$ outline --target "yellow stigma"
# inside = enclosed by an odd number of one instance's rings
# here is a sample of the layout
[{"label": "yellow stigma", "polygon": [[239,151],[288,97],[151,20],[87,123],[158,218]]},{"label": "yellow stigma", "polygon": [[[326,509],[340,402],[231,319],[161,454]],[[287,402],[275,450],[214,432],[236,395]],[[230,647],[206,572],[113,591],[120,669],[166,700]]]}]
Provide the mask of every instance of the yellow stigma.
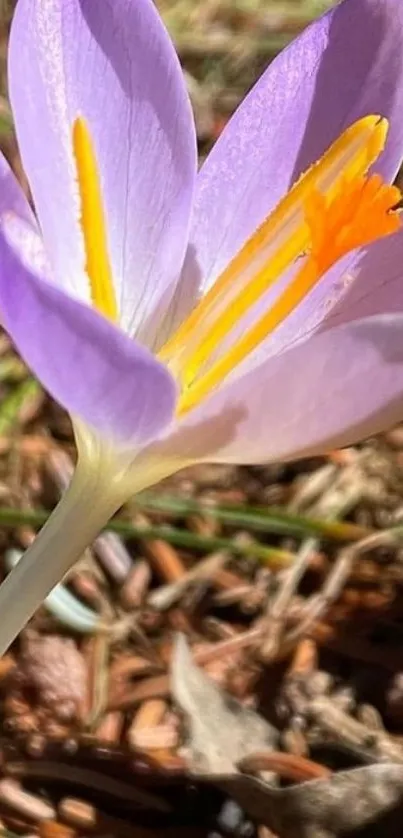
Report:
[{"label": "yellow stigma", "polygon": [[106,229],[97,163],[89,128],[83,117],[77,117],[73,125],[73,150],[76,166],[78,187],[80,202],[80,221],[84,242],[86,260],[85,269],[89,279],[92,303],[104,316],[115,322],[118,318],[118,313],[108,252]]},{"label": "yellow stigma", "polygon": [[[185,322],[162,349],[159,355],[180,378],[182,390],[177,413],[183,415],[196,405],[215,388],[279,325],[288,317],[330,267],[350,251],[396,231],[400,224],[397,214],[391,211],[401,199],[399,189],[384,183],[379,175],[368,176],[367,172],[384,147],[388,125],[386,120],[370,115],[350,126],[315,165],[306,172],[244,246]],[[301,258],[301,266],[270,308],[238,339],[226,348],[221,348],[243,317],[274,283]]]}]

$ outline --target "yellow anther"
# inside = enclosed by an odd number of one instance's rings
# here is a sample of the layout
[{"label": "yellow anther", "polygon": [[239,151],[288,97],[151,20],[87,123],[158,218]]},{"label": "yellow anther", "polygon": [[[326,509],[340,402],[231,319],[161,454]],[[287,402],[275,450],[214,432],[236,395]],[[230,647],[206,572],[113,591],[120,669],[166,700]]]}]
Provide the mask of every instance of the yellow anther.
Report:
[{"label": "yellow anther", "polygon": [[80,201],[80,221],[84,242],[86,260],[85,269],[90,283],[91,297],[94,306],[106,317],[115,322],[118,318],[118,314],[107,242],[107,236],[97,162],[90,132],[84,117],[78,117],[73,124],[73,150],[77,172],[77,179]]}]

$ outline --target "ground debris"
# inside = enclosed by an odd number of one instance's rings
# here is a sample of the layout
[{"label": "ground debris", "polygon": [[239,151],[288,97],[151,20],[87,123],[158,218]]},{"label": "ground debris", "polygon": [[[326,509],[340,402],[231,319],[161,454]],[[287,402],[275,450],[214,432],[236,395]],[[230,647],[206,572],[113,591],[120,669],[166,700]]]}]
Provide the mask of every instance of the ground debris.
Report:
[{"label": "ground debris", "polygon": [[194,664],[191,653],[184,637],[177,635],[172,665],[172,695],[187,719],[187,741],[188,761],[191,771],[198,774],[204,773],[214,776],[236,771],[236,767],[240,760],[265,746],[272,748],[277,744],[278,734],[275,728],[253,711],[223,693],[219,687]]},{"label": "ground debris", "polygon": [[[257,714],[238,705],[223,694],[193,662],[190,651],[184,638],[178,636],[173,661],[172,688],[174,697],[186,716],[188,760],[192,772],[198,777],[202,776],[230,793],[250,816],[283,838],[331,838],[372,825],[392,812],[403,819],[403,767],[393,762],[385,762],[334,773],[322,766],[300,757],[277,753],[278,732]],[[325,709],[324,700],[317,699],[312,702],[311,712],[334,712],[340,728],[349,721],[350,729],[365,731],[364,725],[349,719],[330,704]],[[277,782],[279,778],[302,782],[297,785],[280,789]],[[398,756],[398,748],[394,753],[386,750],[385,741],[389,738],[384,735],[381,740],[384,748],[383,755],[388,759]],[[260,754],[256,754],[259,744],[267,749]],[[307,776],[315,779],[303,782]],[[257,775],[254,779],[244,774]]]},{"label": "ground debris", "polygon": [[72,718],[76,717],[85,699],[88,686],[87,677],[87,670],[83,656],[72,639],[54,635],[39,636],[33,633],[27,632],[24,636],[19,664],[19,676],[26,685],[34,688],[37,693],[39,702],[51,707],[56,717],[62,721],[67,721]]},{"label": "ground debris", "polygon": [[358,830],[361,836],[380,836],[386,834],[391,838],[400,834],[403,827],[403,767],[392,763],[384,763],[336,773],[329,778],[315,780],[283,789],[276,789],[261,781],[250,778],[234,777],[222,779],[220,785],[238,800],[252,818],[266,825],[282,838],[336,838],[346,834],[350,836]]}]

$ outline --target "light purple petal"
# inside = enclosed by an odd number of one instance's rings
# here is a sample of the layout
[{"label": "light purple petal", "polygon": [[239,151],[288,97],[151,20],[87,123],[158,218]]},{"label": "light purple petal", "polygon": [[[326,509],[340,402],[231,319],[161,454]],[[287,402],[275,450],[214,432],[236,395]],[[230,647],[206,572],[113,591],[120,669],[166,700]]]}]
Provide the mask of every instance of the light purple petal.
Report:
[{"label": "light purple petal", "polygon": [[54,398],[73,415],[78,417],[112,443],[122,446],[135,446],[144,444],[157,436],[171,420],[176,400],[176,386],[167,369],[146,349],[140,346],[89,307],[76,301],[26,268],[17,256],[1,230],[0,235],[0,308],[3,325],[15,343],[22,356]]},{"label": "light purple petal", "polygon": [[332,327],[341,323],[377,314],[392,312],[396,313],[403,311],[403,230],[396,234],[375,244],[367,251],[358,255],[348,270],[349,281],[347,290],[337,305],[333,306],[331,311],[320,328]]},{"label": "light purple petal", "polygon": [[0,153],[0,179],[1,183],[0,194],[0,211],[1,215],[8,211],[13,211],[23,220],[36,227],[36,222],[28,201],[9,164],[2,153]]},{"label": "light purple petal", "polygon": [[15,247],[24,263],[43,274],[47,273],[48,268],[42,240],[34,215],[25,196],[5,157],[0,152],[0,216],[2,228],[7,228],[9,237],[13,239]]},{"label": "light purple petal", "polygon": [[9,66],[10,94],[23,161],[29,179],[55,282],[81,299],[89,300],[89,290],[84,271],[84,254],[78,222],[79,215],[72,150],[72,124],[78,115],[85,117],[90,128],[97,155],[108,225],[109,250],[125,329],[141,326],[143,336],[149,337],[147,318],[168,301],[178,278],[186,244],[196,165],[194,126],[180,66],[171,43],[151,0],[19,0],[12,27]]},{"label": "light purple petal", "polygon": [[363,115],[379,113],[389,118],[391,124],[387,149],[376,168],[391,180],[398,169],[403,152],[403,6],[400,0],[346,0],[312,25],[276,58],[241,105],[211,152],[198,177],[190,246],[185,263],[181,286],[177,293],[171,321],[175,323],[186,312],[197,293],[209,287],[247,238],[269,213],[302,171],[321,155],[343,129]]},{"label": "light purple petal", "polygon": [[287,460],[326,452],[332,448],[350,444],[388,427],[403,418],[403,315],[365,319],[315,335],[308,341],[266,362],[239,380],[224,386],[202,405],[187,415],[174,433],[155,449],[156,458],[166,455],[191,460],[203,459],[219,462],[252,463]]}]

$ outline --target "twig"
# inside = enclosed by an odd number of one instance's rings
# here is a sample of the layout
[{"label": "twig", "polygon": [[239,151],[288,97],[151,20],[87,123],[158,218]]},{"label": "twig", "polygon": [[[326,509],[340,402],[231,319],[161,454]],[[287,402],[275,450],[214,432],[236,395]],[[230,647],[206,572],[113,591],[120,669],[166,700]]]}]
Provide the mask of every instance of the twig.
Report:
[{"label": "twig", "polygon": [[324,766],[298,755],[272,751],[266,751],[247,756],[238,763],[238,769],[244,773],[253,774],[269,771],[278,774],[281,778],[297,782],[303,782],[315,779],[325,778],[330,776],[332,772]]},{"label": "twig", "polygon": [[[278,592],[273,602],[269,602],[266,617],[267,631],[261,650],[261,655],[265,661],[274,659],[278,654],[281,646],[281,655],[288,654],[298,639],[304,635],[311,624],[311,611],[305,621],[286,636],[285,631],[290,603],[309,564],[313,554],[318,548],[318,538],[310,538],[303,543],[291,568],[285,573]],[[340,474],[338,473],[336,479],[317,504],[316,510],[326,518],[336,517],[349,511],[363,495],[365,483],[362,472],[355,463]],[[340,591],[342,586],[349,573],[348,560],[344,556],[336,565],[331,574],[325,587],[325,597]],[[314,614],[319,600],[318,612],[320,615],[327,606],[320,593],[315,597]],[[280,639],[285,635],[283,643]]]},{"label": "twig", "polygon": [[312,554],[317,549],[317,543],[316,539],[308,539],[303,545],[299,551],[297,557],[291,570],[284,575],[283,582],[273,603],[269,603],[267,614],[267,633],[261,648],[260,653],[262,657],[265,661],[271,660],[276,654],[279,647],[281,636],[283,632],[289,606],[301,580],[309,564]]},{"label": "twig", "polygon": [[303,609],[304,615],[298,626],[289,633],[287,641],[292,644],[307,633],[312,624],[319,619],[334,601],[338,598],[358,559],[368,551],[387,546],[397,546],[396,535],[392,530],[368,537],[358,544],[348,547],[341,551],[328,576],[320,592],[312,597]]},{"label": "twig", "polygon": [[39,821],[52,819],[56,817],[56,813],[53,807],[35,795],[25,792],[15,780],[7,778],[0,780],[0,801],[6,804],[17,812],[33,821]]},{"label": "twig", "polygon": [[109,639],[104,635],[98,635],[91,639],[88,658],[89,678],[89,711],[85,720],[86,726],[92,729],[96,726],[105,709],[107,702],[108,685]]},{"label": "twig", "polygon": [[217,570],[221,569],[229,558],[227,553],[220,552],[214,553],[199,562],[192,568],[180,579],[170,584],[162,586],[151,592],[147,599],[147,603],[154,608],[161,610],[171,607],[184,592],[191,585],[196,581],[211,578]]},{"label": "twig", "polygon": [[368,750],[377,757],[398,762],[403,764],[403,744],[394,741],[392,737],[384,731],[371,730],[365,725],[350,716],[337,706],[331,698],[321,697],[312,700],[309,704],[309,712],[313,720],[338,741]]},{"label": "twig", "polygon": [[65,797],[60,802],[58,806],[59,815],[69,824],[82,830],[93,830],[97,823],[97,812],[94,806],[86,801],[70,797]]}]

